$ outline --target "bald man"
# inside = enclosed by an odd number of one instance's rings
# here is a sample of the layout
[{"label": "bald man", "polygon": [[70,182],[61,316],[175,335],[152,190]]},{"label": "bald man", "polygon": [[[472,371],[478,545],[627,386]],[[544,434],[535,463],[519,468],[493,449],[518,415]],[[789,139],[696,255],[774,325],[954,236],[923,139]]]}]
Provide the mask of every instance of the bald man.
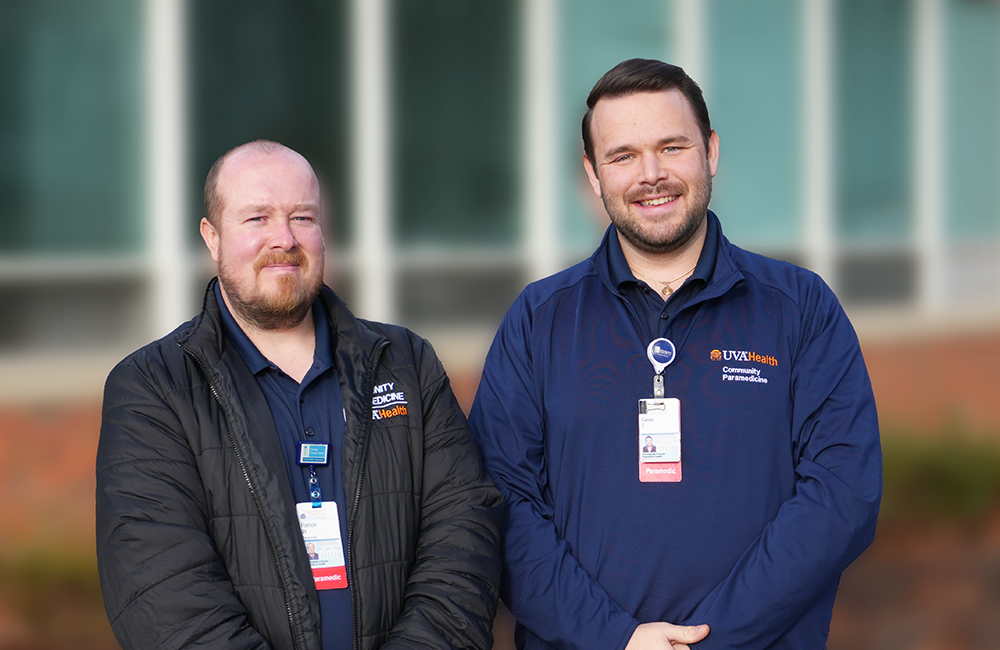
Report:
[{"label": "bald man", "polygon": [[307,159],[279,143],[255,140],[225,153],[211,168],[205,186],[206,215],[199,229],[219,272],[207,289],[202,314],[121,361],[107,379],[97,466],[97,539],[99,568],[107,614],[122,648],[457,648],[490,648],[500,570],[499,545],[502,499],[482,467],[478,452],[442,367],[428,343],[404,328],[357,319],[323,282],[325,250],[321,186]]}]

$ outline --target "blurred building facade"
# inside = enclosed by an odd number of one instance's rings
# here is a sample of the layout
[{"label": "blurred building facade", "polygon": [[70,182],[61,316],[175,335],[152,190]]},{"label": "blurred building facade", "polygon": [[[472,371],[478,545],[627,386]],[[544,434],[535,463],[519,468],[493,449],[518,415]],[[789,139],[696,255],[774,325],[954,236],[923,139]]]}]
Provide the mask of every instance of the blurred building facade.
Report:
[{"label": "blurred building facade", "polygon": [[[613,64],[630,57],[660,58],[683,65],[703,86],[723,150],[712,205],[734,243],[814,269],[838,292],[861,336],[884,427],[906,443],[922,425],[940,434],[915,452],[887,444],[885,515],[875,547],[844,576],[830,648],[998,648],[1000,501],[997,447],[954,443],[944,422],[956,412],[973,428],[1000,434],[1000,429],[1000,146],[1000,0],[282,0],[2,0],[0,9],[0,524],[0,648],[116,648],[101,608],[92,544],[93,470],[103,380],[118,359],[197,313],[212,268],[197,233],[204,175],[223,151],[257,137],[278,140],[303,153],[333,190],[330,281],[359,316],[405,323],[433,341],[465,407],[471,402],[484,354],[499,320],[524,284],[589,256],[607,223],[582,174],[579,125],[591,85]],[[953,510],[972,523],[938,544],[922,527]],[[510,648],[509,621],[498,623],[497,648]],[[896,514],[901,504],[912,507],[912,521]]]},{"label": "blurred building facade", "polygon": [[530,0],[480,3],[457,0],[197,0],[9,0],[0,5],[0,199],[5,207],[0,217],[0,402],[98,397],[107,370],[122,356],[194,315],[212,270],[197,234],[203,178],[216,156],[256,137],[278,140],[305,154],[334,190],[331,281],[359,316],[405,323],[432,340],[448,367],[477,370],[499,319],[524,284],[590,255],[606,223],[583,181],[579,125],[589,88],[603,72],[625,57],[659,58],[683,65],[703,87],[723,151],[712,204],[731,240],[742,246],[815,269],[835,288],[864,337],[1000,325],[1000,3],[988,0],[631,0]]}]

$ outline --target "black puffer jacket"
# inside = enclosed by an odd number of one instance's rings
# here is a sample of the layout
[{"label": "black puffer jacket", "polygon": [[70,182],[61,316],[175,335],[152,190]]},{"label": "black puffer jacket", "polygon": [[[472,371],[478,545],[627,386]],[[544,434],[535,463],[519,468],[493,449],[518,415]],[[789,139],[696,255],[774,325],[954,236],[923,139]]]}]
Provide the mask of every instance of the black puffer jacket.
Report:
[{"label": "black puffer jacket", "polygon": [[[217,301],[210,285],[201,315],[122,361],[107,378],[97,466],[97,542],[99,570],[106,608],[117,638],[124,648],[269,648],[317,650],[321,647],[319,605],[277,436],[265,398],[236,349],[224,340]],[[344,471],[356,650],[379,648],[489,648],[500,572],[499,539],[502,499],[481,466],[480,457],[442,367],[428,343],[404,328],[357,320],[331,290],[321,294],[330,315],[335,362],[340,374],[345,408]],[[373,419],[372,387],[387,381],[406,393],[407,412]]]}]

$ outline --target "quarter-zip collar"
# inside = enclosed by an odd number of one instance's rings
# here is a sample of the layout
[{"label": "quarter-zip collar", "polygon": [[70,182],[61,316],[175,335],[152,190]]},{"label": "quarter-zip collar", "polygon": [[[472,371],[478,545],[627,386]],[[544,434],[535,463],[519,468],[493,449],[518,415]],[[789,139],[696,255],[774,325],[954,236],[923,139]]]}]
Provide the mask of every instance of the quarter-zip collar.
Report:
[{"label": "quarter-zip collar", "polygon": [[[707,211],[708,230],[704,247],[692,277],[704,282],[705,286],[696,296],[680,309],[685,309],[702,301],[723,295],[740,282],[745,280],[744,276],[733,264],[730,249],[732,245],[724,235],[718,217],[711,211]],[[627,281],[636,282],[625,260],[615,227],[611,224],[606,231],[599,246],[590,259],[596,273],[607,289],[617,296],[623,297],[618,284]],[[618,251],[612,250],[613,245]]]}]

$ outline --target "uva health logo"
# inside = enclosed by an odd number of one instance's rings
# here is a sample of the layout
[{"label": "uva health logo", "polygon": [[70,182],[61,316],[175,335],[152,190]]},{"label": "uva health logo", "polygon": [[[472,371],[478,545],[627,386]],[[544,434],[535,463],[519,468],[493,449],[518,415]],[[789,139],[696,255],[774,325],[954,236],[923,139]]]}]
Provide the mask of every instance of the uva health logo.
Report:
[{"label": "uva health logo", "polygon": [[710,353],[710,359],[713,361],[725,361],[755,363],[759,363],[774,366],[778,366],[778,361],[774,356],[768,355],[763,355],[755,352],[747,351],[713,349]]}]

